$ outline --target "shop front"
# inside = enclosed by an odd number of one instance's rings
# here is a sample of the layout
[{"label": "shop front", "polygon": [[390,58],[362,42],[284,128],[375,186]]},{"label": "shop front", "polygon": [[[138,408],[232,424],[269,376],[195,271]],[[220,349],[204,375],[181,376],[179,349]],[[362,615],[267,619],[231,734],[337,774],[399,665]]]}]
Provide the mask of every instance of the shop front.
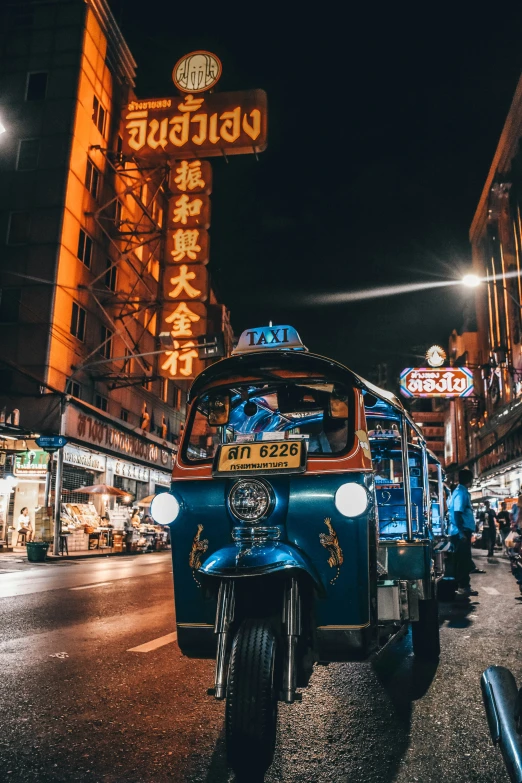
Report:
[{"label": "shop front", "polygon": [[147,514],[148,506],[139,502],[157,492],[160,487],[169,489],[173,450],[154,436],[125,429],[109,417],[102,417],[89,406],[70,402],[67,406],[64,415],[62,432],[69,442],[54,458],[62,463],[58,471],[61,476],[61,541],[71,554],[85,551],[136,552],[153,551],[167,547],[167,532],[154,524]]}]

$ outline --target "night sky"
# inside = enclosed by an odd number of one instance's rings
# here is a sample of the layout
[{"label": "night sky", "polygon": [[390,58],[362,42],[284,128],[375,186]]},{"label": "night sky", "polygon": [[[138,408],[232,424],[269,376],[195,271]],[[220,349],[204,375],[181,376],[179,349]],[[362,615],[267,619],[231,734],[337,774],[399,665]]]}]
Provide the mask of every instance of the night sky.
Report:
[{"label": "night sky", "polygon": [[211,160],[214,169],[210,262],[213,284],[221,300],[229,307],[235,332],[269,322],[293,324],[310,350],[334,357],[373,379],[377,363],[388,362],[391,384],[402,367],[422,363],[422,354],[435,341],[445,346],[452,328],[462,329],[469,310],[469,292],[457,287],[335,305],[313,304],[311,295],[410,282],[453,279],[470,266],[468,231],[520,75],[522,26],[519,4],[504,4],[502,19],[498,13],[464,19],[430,4],[421,11],[397,10],[397,4],[368,4],[368,10],[355,10],[355,4],[290,4],[253,4],[237,16],[232,5],[217,4],[211,14],[207,4],[152,4],[158,13],[147,14],[142,0],[113,0],[111,5],[138,64],[137,95],[142,98],[176,95],[170,74],[177,59],[194,49],[208,49],[219,56],[224,66],[219,91],[264,88],[269,98],[269,148],[256,159],[253,155]]}]

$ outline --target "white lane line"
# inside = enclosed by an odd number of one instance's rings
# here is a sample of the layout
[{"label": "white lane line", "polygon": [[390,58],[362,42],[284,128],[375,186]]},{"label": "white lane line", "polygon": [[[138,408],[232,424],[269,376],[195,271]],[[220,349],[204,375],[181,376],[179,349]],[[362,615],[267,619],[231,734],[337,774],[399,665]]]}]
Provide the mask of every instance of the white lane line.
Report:
[{"label": "white lane line", "polygon": [[96,583],[81,586],[77,587],[70,588],[70,590],[82,590],[92,588],[96,588],[98,587],[108,585],[113,583],[109,581],[104,582]]},{"label": "white lane line", "polygon": [[141,652],[146,653],[173,642],[177,640],[177,631],[156,639],[149,642],[127,650],[129,652]]},{"label": "white lane line", "polygon": [[481,586],[481,590],[482,590],[491,595],[500,595],[499,591],[495,588],[493,587],[489,587]]}]

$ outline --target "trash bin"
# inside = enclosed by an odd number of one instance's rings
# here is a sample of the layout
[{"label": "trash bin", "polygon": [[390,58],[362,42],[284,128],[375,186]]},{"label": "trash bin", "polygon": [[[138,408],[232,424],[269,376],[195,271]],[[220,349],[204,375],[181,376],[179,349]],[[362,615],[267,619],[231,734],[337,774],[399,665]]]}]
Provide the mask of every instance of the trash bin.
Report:
[{"label": "trash bin", "polygon": [[27,557],[28,561],[33,562],[45,562],[47,553],[49,546],[48,542],[27,542],[26,547]]}]

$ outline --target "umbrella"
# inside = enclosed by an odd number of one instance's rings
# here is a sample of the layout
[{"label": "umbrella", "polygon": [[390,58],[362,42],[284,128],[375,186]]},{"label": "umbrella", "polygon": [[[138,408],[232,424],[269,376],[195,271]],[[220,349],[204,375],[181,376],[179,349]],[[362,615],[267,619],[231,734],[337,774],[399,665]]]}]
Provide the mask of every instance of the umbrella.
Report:
[{"label": "umbrella", "polygon": [[137,502],[137,505],[145,507],[146,506],[150,506],[151,503],[155,495],[151,495],[144,498]]},{"label": "umbrella", "polygon": [[113,496],[122,496],[129,495],[130,493],[119,489],[109,485],[103,484],[96,485],[91,485],[78,488],[70,491],[74,492],[78,492],[88,494],[99,494]]}]

